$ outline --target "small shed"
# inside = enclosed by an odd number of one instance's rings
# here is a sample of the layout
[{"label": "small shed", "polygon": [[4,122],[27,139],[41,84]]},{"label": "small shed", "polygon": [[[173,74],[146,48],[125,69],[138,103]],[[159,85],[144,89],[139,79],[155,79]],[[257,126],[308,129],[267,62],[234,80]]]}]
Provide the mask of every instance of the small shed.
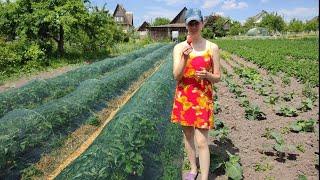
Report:
[{"label": "small shed", "polygon": [[151,25],[147,22],[145,20],[142,24],[137,30],[139,33],[140,38],[144,38],[148,36],[148,27]]},{"label": "small shed", "polygon": [[167,38],[174,39],[178,37],[176,36],[182,36],[187,34],[187,30],[186,28],[185,21],[184,16],[185,18],[185,13],[187,9],[185,6],[169,24],[156,26],[150,26],[146,28],[149,30],[149,31],[152,38],[157,40],[159,39],[163,39]]}]

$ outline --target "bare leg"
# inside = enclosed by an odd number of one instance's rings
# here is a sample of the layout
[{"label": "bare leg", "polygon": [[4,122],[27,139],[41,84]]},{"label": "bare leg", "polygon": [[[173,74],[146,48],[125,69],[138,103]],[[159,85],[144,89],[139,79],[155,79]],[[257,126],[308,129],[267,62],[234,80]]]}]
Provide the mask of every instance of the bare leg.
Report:
[{"label": "bare leg", "polygon": [[199,155],[199,161],[201,172],[201,180],[208,180],[209,171],[210,161],[210,156],[208,142],[208,130],[206,129],[195,128],[195,137],[198,145]]},{"label": "bare leg", "polygon": [[185,147],[188,157],[188,158],[190,162],[191,170],[190,172],[194,174],[196,174],[197,170],[196,161],[196,153],[194,141],[194,127],[184,126],[182,126],[182,127],[184,134],[184,139]]}]

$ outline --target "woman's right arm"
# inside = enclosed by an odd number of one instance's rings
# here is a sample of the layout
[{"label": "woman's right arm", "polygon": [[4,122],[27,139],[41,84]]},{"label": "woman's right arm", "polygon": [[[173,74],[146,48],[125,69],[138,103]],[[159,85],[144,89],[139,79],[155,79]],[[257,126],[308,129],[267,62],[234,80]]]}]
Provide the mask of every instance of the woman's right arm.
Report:
[{"label": "woman's right arm", "polygon": [[[192,50],[191,46],[188,45],[184,46],[183,45],[185,44],[179,44],[174,47],[173,54],[173,74],[174,78],[176,81],[180,81],[183,75],[184,70],[188,57],[189,54]],[[180,47],[183,46],[182,48]]]}]

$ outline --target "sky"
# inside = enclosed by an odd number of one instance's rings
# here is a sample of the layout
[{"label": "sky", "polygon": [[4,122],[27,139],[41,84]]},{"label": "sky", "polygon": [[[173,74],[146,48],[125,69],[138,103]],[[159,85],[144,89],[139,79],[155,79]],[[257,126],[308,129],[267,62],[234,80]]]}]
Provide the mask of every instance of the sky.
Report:
[{"label": "sky", "polygon": [[144,21],[151,22],[157,17],[165,17],[171,20],[185,7],[190,8],[199,8],[202,12],[203,16],[207,16],[211,14],[219,14],[226,17],[230,17],[232,20],[236,20],[244,23],[246,19],[255,15],[264,10],[270,13],[272,12],[276,12],[282,16],[287,22],[294,18],[304,21],[319,15],[319,4],[318,0],[90,0],[92,5],[102,7],[106,2],[106,7],[112,14],[115,9],[117,4],[121,4],[127,11],[133,13],[134,26],[139,27]]}]

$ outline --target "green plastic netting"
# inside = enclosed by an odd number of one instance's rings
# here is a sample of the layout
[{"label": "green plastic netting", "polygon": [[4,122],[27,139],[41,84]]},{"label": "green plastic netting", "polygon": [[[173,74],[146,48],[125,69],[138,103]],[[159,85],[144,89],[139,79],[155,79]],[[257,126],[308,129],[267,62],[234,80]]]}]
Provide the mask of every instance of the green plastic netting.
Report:
[{"label": "green plastic netting", "polygon": [[175,82],[172,76],[172,58],[170,53],[166,62],[157,73],[150,77],[130,100],[116,115],[109,123],[89,148],[66,168],[56,179],[118,179],[181,179],[183,157],[182,138],[182,133],[177,124],[171,123],[169,119],[171,114]]},{"label": "green plastic netting", "polygon": [[0,118],[6,113],[14,109],[19,108],[34,108],[48,101],[62,97],[77,88],[79,83],[87,79],[98,78],[108,72],[114,69],[133,61],[137,58],[143,57],[157,49],[158,49],[165,44],[154,44],[140,49],[126,55],[121,56],[113,58],[108,58],[104,60],[88,65],[79,68],[71,71],[64,74],[51,79],[45,80],[38,79],[32,81],[26,85],[20,88],[0,93]]},{"label": "green plastic netting", "polygon": [[[172,49],[172,45],[168,45],[160,48],[144,57],[139,58],[128,64],[106,74],[98,79],[89,79],[82,82],[76,90],[61,98],[53,100],[38,107],[32,110],[22,109],[17,109],[10,112],[0,119],[0,169],[4,168],[8,166],[7,162],[12,162],[24,154],[28,149],[42,146],[44,141],[49,141],[49,137],[60,132],[70,127],[73,122],[86,115],[86,117],[96,110],[96,105],[103,103],[105,107],[106,103],[113,98],[121,94],[144,72],[153,67],[156,62],[163,59],[169,49]],[[15,129],[16,135],[14,136],[8,136],[13,129]],[[24,123],[15,123],[15,121],[24,121]],[[31,138],[37,136],[34,140],[30,141]],[[35,128],[42,129],[37,131],[36,132]],[[33,125],[29,125],[29,119],[30,123]]]}]

